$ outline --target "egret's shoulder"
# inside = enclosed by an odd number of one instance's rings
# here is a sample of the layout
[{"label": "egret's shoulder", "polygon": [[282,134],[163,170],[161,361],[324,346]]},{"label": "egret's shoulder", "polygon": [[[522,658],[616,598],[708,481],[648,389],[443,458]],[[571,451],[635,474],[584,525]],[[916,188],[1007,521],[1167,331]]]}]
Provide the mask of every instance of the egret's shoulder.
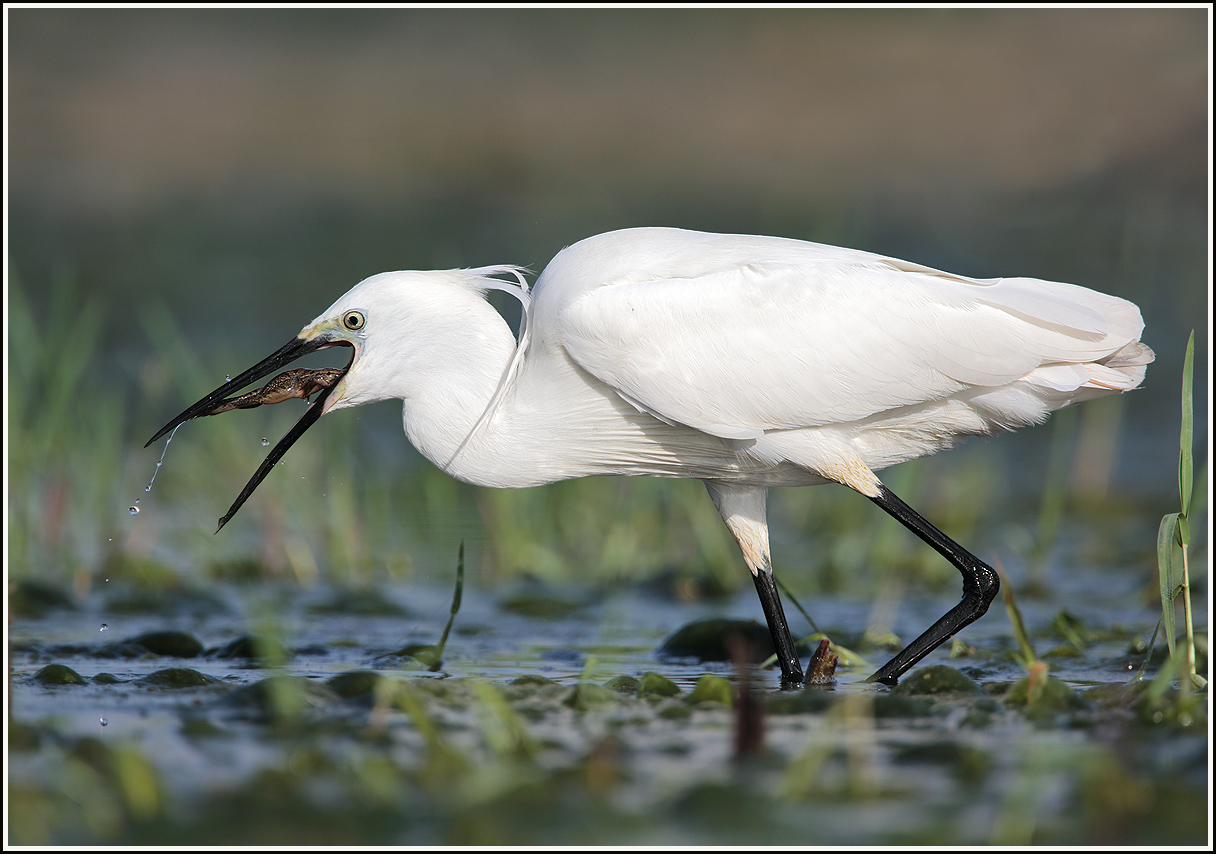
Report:
[{"label": "egret's shoulder", "polygon": [[782,237],[711,233],[664,227],[638,227],[599,234],[576,243],[559,252],[540,275],[532,292],[536,302],[538,319],[545,317],[545,323],[556,323],[557,315],[591,291],[617,286],[680,280],[700,288],[732,282],[759,285],[766,277],[764,271],[779,271],[775,278],[785,280],[791,270],[821,267],[825,264],[844,268],[880,265],[885,259],[873,253]]},{"label": "egret's shoulder", "polygon": [[874,263],[883,259],[874,253],[783,237],[711,233],[667,227],[639,227],[609,232],[584,239],[564,249],[554,257],[541,277],[541,281],[580,282],[592,278],[600,285],[668,278],[692,278],[760,262],[810,263],[816,261],[830,261]]}]

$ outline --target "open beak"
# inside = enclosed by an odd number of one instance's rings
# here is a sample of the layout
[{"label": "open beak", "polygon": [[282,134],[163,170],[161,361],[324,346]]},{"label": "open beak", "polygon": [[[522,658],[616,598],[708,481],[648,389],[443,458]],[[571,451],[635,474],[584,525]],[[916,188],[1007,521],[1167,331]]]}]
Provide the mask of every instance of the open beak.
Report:
[{"label": "open beak", "polygon": [[147,443],[145,448],[186,421],[195,417],[216,414],[236,408],[250,408],[294,398],[308,399],[314,393],[319,393],[289,432],[277,443],[219,522],[216,533],[230,520],[285,453],[324,412],[327,399],[353,363],[354,355],[344,368],[316,370],[297,369],[275,377],[261,389],[245,395],[231,396],[246,386],[308,354],[332,346],[353,346],[342,339],[330,340],[323,334],[309,340],[294,338],[273,354],[221,386],[185,410],[158,431]]}]

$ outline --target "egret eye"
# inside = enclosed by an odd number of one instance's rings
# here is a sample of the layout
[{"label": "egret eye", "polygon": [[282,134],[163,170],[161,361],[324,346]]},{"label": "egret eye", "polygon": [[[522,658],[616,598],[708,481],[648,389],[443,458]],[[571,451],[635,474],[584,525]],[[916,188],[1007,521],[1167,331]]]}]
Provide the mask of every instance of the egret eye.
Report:
[{"label": "egret eye", "polygon": [[365,323],[364,315],[358,311],[349,311],[343,315],[342,323],[348,329],[353,331],[361,329]]}]

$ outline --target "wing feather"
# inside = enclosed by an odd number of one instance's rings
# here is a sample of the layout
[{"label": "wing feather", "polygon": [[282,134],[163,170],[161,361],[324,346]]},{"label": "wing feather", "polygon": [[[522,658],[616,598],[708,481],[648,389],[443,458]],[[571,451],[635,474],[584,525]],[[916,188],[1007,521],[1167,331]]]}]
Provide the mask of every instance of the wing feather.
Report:
[{"label": "wing feather", "polygon": [[[557,338],[573,360],[637,407],[664,419],[728,438],[756,438],[766,430],[799,428],[859,420],[894,409],[946,398],[973,388],[999,388],[1035,373],[1044,386],[1056,389],[1087,382],[1095,373],[1074,367],[1101,360],[1136,340],[1143,325],[1133,304],[1080,287],[1029,279],[970,279],[869,254],[814,246],[815,254],[799,260],[786,250],[774,261],[723,263],[692,276],[626,276],[573,293],[557,314]],[[796,241],[780,241],[783,250]]]}]

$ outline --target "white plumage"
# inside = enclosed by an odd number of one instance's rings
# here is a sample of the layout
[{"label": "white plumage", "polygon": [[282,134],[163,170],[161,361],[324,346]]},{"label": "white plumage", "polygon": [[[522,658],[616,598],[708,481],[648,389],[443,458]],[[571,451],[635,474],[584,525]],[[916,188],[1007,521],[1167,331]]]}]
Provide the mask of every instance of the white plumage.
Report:
[{"label": "white plumage", "polygon": [[873,495],[873,485],[840,474],[881,468],[938,450],[959,436],[1036,423],[1063,405],[1139,385],[1152,352],[1137,342],[1143,323],[1135,305],[1079,286],[1029,279],[970,279],[869,253],[780,238],[708,234],[665,228],[642,228],[606,233],[580,242],[560,252],[536,281],[519,343],[481,295],[488,285],[524,296],[524,289],[485,277],[514,269],[389,273],[369,278],[340,299],[301,334],[316,334],[352,308],[367,315],[351,370],[327,403],[330,410],[396,396],[403,401],[408,436],[435,464],[461,479],[487,486],[527,486],[586,475],[623,474],[700,477],[759,486],[840,480]]},{"label": "white plumage", "polygon": [[[319,414],[384,399],[402,399],[405,432],[421,453],[456,478],[489,487],[524,487],[593,474],[648,475],[702,478],[754,575],[787,683],[803,679],[772,580],[765,509],[767,486],[842,482],[872,499],[953,562],[964,576],[964,601],[871,678],[892,683],[915,662],[984,611],[999,587],[996,574],[888,492],[873,472],[948,447],[957,437],[1038,423],[1061,406],[1138,386],[1154,354],[1138,340],[1144,325],[1136,305],[1083,287],[1028,278],[974,279],[870,253],[775,237],[710,234],[666,228],[637,228],[602,234],[568,247],[552,260],[529,293],[520,268],[505,266],[449,271],[384,273],[367,279],[345,294],[282,350],[201,401],[165,428],[208,411],[225,395],[312,349],[350,345],[356,352],[343,378],[325,392],[268,460],[270,466]],[[514,294],[525,308],[518,340],[484,297],[490,287]],[[267,471],[265,464],[221,523],[230,517]]]}]

